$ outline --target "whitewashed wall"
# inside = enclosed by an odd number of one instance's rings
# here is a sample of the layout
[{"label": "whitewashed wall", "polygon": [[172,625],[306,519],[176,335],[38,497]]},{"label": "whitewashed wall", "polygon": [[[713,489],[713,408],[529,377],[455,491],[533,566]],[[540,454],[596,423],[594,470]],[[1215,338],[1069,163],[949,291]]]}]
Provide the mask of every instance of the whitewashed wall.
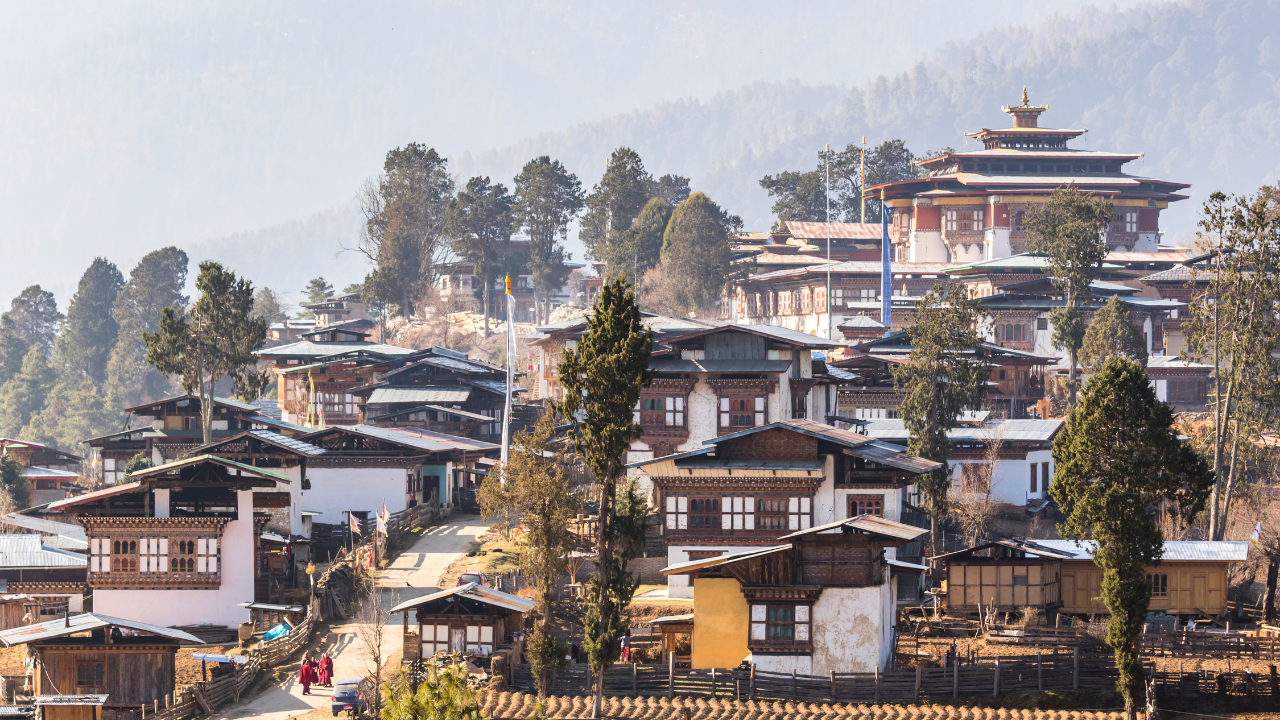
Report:
[{"label": "whitewashed wall", "polygon": [[312,483],[311,490],[303,491],[301,501],[306,510],[323,513],[313,521],[328,524],[337,524],[347,522],[347,511],[380,511],[384,499],[389,510],[394,513],[406,509],[407,470],[403,468],[374,467],[350,468],[313,468],[307,470]]}]

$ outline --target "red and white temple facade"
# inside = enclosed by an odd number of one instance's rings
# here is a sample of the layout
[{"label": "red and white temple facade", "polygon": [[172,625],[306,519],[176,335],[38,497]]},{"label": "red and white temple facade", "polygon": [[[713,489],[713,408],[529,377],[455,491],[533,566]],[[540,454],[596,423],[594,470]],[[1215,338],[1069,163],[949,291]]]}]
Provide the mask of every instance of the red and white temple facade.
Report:
[{"label": "red and white temple facade", "polygon": [[1143,154],[1070,149],[1067,142],[1087,132],[1082,129],[1053,129],[1039,127],[1039,115],[1049,107],[1030,105],[1024,88],[1022,105],[1001,108],[1013,118],[1013,127],[967,134],[983,143],[983,150],[946,153],[917,163],[925,171],[920,178],[870,187],[868,193],[881,192],[893,215],[890,234],[895,260],[909,262],[972,262],[1006,257],[1026,251],[1026,236],[1020,223],[1027,207],[1043,202],[1059,187],[1069,183],[1109,199],[1113,206],[1112,220],[1105,234],[1111,252],[1155,252],[1159,243],[1159,214],[1170,203],[1186,198],[1177,193],[1190,185],[1125,174],[1124,165]]}]

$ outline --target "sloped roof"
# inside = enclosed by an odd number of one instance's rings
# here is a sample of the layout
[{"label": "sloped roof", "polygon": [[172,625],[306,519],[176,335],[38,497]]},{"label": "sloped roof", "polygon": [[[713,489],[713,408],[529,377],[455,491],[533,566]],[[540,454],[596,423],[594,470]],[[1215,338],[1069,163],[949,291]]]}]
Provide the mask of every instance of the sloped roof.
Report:
[{"label": "sloped roof", "polygon": [[686,573],[747,559],[758,557],[789,550],[791,546],[787,544],[761,548],[756,547],[730,552],[714,557],[672,564],[662,570],[663,575],[667,576]]},{"label": "sloped roof", "polygon": [[48,547],[43,544],[41,536],[36,534],[0,534],[0,569],[83,568],[87,566],[87,560],[84,555]]},{"label": "sloped roof", "polygon": [[863,514],[855,517],[819,525],[782,536],[780,540],[787,539],[825,532],[836,529],[849,528],[865,533],[907,541],[915,540],[930,531],[926,528],[921,528],[889,520],[876,516]]},{"label": "sloped roof", "polygon": [[405,386],[403,387],[384,387],[373,390],[367,402],[371,404],[396,403],[431,403],[464,402],[470,397],[471,388],[456,386],[438,387],[416,386]]},{"label": "sloped roof", "polygon": [[387,612],[392,613],[405,611],[433,601],[452,596],[460,596],[486,604],[517,612],[528,612],[534,609],[536,603],[529,599],[513,595],[474,583],[469,583],[402,602]]},{"label": "sloped roof", "polygon": [[828,237],[835,239],[882,240],[883,231],[880,223],[836,223],[787,221],[786,226],[793,237],[808,239],[824,239]]},{"label": "sloped roof", "polygon": [[290,482],[286,473],[276,470],[256,467],[214,455],[205,454],[182,459],[140,470],[135,471],[129,475],[133,478],[147,478],[168,473],[176,469],[207,463],[217,464],[227,468],[237,470],[240,475],[246,474],[267,479],[286,483]]},{"label": "sloped roof", "polygon": [[0,641],[7,647],[40,640],[62,637],[108,627],[118,627],[131,629],[192,644],[204,644],[204,641],[188,633],[176,629],[94,613],[85,613],[41,623],[0,631]]},{"label": "sloped roof", "polygon": [[831,341],[825,338],[791,329],[772,325],[738,325],[722,325],[701,330],[693,331],[665,341],[669,344],[681,344],[693,339],[720,332],[741,332],[758,335],[781,342],[806,348],[833,348],[842,347],[841,343]]},{"label": "sloped roof", "polygon": [[[134,413],[138,411],[171,402],[188,401],[198,403],[202,400],[196,395],[185,394],[172,396],[125,409],[127,412]],[[215,396],[213,399],[215,406],[219,405],[239,410],[258,413],[259,408],[254,405],[227,398]]]},{"label": "sloped roof", "polygon": [[453,450],[486,450],[497,449],[501,446],[467,438],[429,431],[412,427],[386,428],[362,424],[335,426],[310,433],[304,437],[308,439],[337,431],[347,432],[368,437],[424,452],[441,452]]},{"label": "sloped roof", "polygon": [[[998,435],[1005,441],[1038,441],[1043,442],[1051,440],[1062,426],[1064,421],[1060,419],[1041,420],[1031,419],[1014,419],[990,421],[980,426],[959,426],[948,431],[948,436],[954,441],[986,441]],[[888,441],[906,441],[910,436],[903,419],[879,419],[866,421],[863,432],[871,437]],[[995,430],[989,426],[994,422],[1002,426],[1002,430]]]},{"label": "sloped roof", "polygon": [[301,340],[290,344],[267,348],[255,352],[262,358],[281,357],[314,357],[321,358],[355,350],[359,350],[391,357],[406,355],[417,351],[410,349],[371,341],[325,342],[319,343],[307,340]]},{"label": "sloped roof", "polygon": [[[1167,540],[1164,544],[1163,561],[1217,561],[1240,562],[1247,560],[1250,542],[1246,541],[1178,541]],[[1072,554],[1076,560],[1092,560],[1095,543],[1088,539],[1078,544],[1073,540],[1035,540],[1036,543],[1052,550]]]},{"label": "sloped roof", "polygon": [[1018,539],[998,539],[971,547],[935,556],[930,559],[943,559],[970,553],[993,546],[999,546],[1025,552],[1029,555],[1054,559],[1075,559],[1079,553],[1049,546],[1045,541],[1034,541]]}]

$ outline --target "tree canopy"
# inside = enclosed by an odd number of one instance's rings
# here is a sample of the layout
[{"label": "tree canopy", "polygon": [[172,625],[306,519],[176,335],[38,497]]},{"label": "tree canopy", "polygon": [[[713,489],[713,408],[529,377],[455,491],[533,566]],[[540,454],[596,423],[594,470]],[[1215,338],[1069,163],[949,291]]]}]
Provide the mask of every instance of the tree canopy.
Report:
[{"label": "tree canopy", "polygon": [[676,207],[667,224],[663,237],[658,272],[646,280],[646,302],[666,312],[679,315],[713,308],[720,300],[730,273],[732,256],[729,242],[741,229],[741,219],[726,213],[703,193],[697,192]]},{"label": "tree canopy", "polygon": [[1179,439],[1171,407],[1157,399],[1149,377],[1140,362],[1114,356],[1091,376],[1080,399],[1053,443],[1055,477],[1049,491],[1066,518],[1057,528],[1064,538],[1096,542],[1093,562],[1103,569],[1102,600],[1109,610],[1107,642],[1113,648],[1120,673],[1118,688],[1125,698],[1127,716],[1133,719],[1136,698],[1142,693],[1143,670],[1137,644],[1152,593],[1146,572],[1162,560],[1164,538],[1159,520],[1162,508],[1183,524],[1190,524],[1204,508],[1214,480],[1203,458]]},{"label": "tree canopy", "polygon": [[68,309],[64,330],[58,341],[61,360],[100,384],[105,381],[107,364],[111,350],[117,341],[119,325],[113,315],[113,307],[117,296],[124,286],[124,279],[119,269],[105,258],[97,257],[83,274]]},{"label": "tree canopy", "polygon": [[549,298],[563,287],[570,271],[566,263],[568,257],[563,245],[567,237],[568,226],[584,207],[585,200],[579,179],[556,160],[544,155],[529,161],[514,180],[515,203],[513,211],[517,224],[529,235],[530,245],[528,268],[537,299],[539,320],[544,321],[549,313]]},{"label": "tree canopy", "polygon": [[1135,323],[1133,314],[1117,294],[1111,297],[1103,307],[1095,313],[1084,334],[1080,354],[1080,362],[1085,369],[1092,372],[1101,367],[1109,358],[1118,357],[1134,360],[1145,366],[1148,356],[1145,337]]},{"label": "tree canopy", "polygon": [[159,329],[162,310],[167,307],[185,306],[189,299],[183,294],[188,274],[188,255],[177,247],[167,247],[149,253],[138,262],[113,305],[112,314],[119,326],[117,341],[108,360],[106,389],[108,407],[124,408],[165,396],[171,388],[168,379],[148,365],[142,335]]},{"label": "tree canopy", "polygon": [[[758,182],[775,200],[772,210],[778,222],[795,221],[823,222],[827,221],[827,158],[825,152],[819,152],[817,167],[809,171],[784,171],[774,175],[766,175]],[[862,176],[861,146],[850,143],[845,149],[830,153],[830,222],[861,222]],[[866,187],[919,177],[914,156],[902,140],[892,139],[866,151]],[[879,202],[868,202],[866,206],[866,223],[880,223],[881,209]]]},{"label": "tree canopy", "polygon": [[501,183],[491,183],[489,177],[473,177],[447,206],[445,232],[451,238],[452,248],[457,255],[473,264],[473,273],[481,285],[483,314],[485,319],[485,337],[489,332],[489,320],[492,308],[490,299],[495,281],[495,271],[500,258],[509,251],[510,241],[515,225],[513,210],[515,199]]}]

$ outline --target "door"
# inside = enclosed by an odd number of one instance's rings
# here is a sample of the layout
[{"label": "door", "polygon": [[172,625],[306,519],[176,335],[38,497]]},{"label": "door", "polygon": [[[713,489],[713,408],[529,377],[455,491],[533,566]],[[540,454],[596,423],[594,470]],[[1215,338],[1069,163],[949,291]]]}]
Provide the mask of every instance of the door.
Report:
[{"label": "door", "polygon": [[1070,611],[1074,610],[1076,601],[1075,592],[1075,576],[1072,574],[1063,574],[1061,579],[1062,583],[1062,587],[1061,591],[1065,610]]},{"label": "door", "polygon": [[465,628],[451,628],[450,635],[450,651],[462,653],[466,651],[466,632]]},{"label": "door", "polygon": [[1197,610],[1204,609],[1208,610],[1207,595],[1207,579],[1205,574],[1194,574],[1192,580],[1192,609]]}]

